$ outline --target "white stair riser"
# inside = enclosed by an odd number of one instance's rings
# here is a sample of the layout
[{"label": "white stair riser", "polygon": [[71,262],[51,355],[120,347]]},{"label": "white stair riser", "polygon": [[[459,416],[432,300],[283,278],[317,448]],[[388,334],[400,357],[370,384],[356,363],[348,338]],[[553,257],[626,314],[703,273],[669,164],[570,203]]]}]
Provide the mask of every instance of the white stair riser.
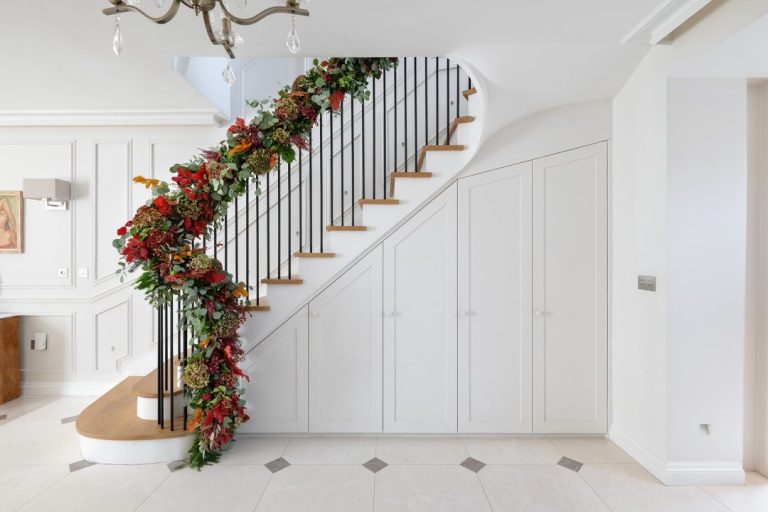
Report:
[{"label": "white stair riser", "polygon": [[[157,398],[136,397],[137,409],[137,418],[148,420],[158,420],[158,415]],[[183,394],[177,394],[173,398],[174,415],[178,417],[183,413],[184,399]],[[165,419],[170,419],[171,415],[171,402],[170,397],[164,397],[163,414]]]},{"label": "white stair riser", "polygon": [[168,439],[148,440],[140,440],[120,441],[96,439],[80,436],[82,458],[90,462],[105,464],[140,464],[167,463],[185,459],[189,456],[188,452],[194,439],[191,435]]}]

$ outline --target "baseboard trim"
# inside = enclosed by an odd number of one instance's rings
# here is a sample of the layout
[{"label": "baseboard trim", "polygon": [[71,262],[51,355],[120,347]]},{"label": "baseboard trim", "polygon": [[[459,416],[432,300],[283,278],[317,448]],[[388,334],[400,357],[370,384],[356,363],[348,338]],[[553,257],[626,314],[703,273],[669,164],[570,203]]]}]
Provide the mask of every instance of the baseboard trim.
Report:
[{"label": "baseboard trim", "polygon": [[745,472],[740,462],[666,462],[648,450],[618,428],[612,424],[608,437],[662,483],[669,486],[686,485],[739,485],[745,482]]},{"label": "baseboard trim", "polygon": [[75,381],[71,382],[27,382],[21,384],[21,388],[22,396],[100,396],[116,385],[118,381]]}]

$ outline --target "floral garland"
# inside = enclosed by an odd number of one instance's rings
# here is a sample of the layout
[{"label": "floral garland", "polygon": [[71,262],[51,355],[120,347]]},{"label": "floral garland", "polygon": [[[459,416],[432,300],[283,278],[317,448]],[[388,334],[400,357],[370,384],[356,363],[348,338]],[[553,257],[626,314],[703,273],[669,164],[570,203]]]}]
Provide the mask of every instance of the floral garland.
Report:
[{"label": "floral garland", "polygon": [[184,302],[183,314],[194,335],[182,378],[186,385],[188,405],[195,410],[188,427],[196,436],[190,452],[190,465],[195,468],[218,461],[222,450],[233,441],[236,430],[248,417],[245,411],[241,379],[249,379],[238,366],[245,354],[239,343],[238,330],[246,318],[249,292],[245,284],[235,282],[219,261],[206,255],[206,241],[211,240],[214,228],[218,228],[231,202],[245,191],[249,180],[253,181],[259,195],[259,177],[273,170],[280,159],[288,163],[294,161],[297,149],[309,150],[307,139],[319,116],[326,111],[336,112],[347,94],[358,100],[369,99],[368,80],[397,65],[395,58],[334,58],[321,62],[315,61],[312,69],[281,90],[274,100],[250,103],[258,112],[249,124],[240,118],[227,130],[227,139],[185,164],[171,167],[173,185],[139,176],[133,180],[152,190],[152,198],[139,208],[132,219],[117,230],[118,238],[112,243],[121,256],[119,273],[123,276],[137,269],[142,269],[134,287],[144,291],[151,305],[162,306],[181,296]]}]

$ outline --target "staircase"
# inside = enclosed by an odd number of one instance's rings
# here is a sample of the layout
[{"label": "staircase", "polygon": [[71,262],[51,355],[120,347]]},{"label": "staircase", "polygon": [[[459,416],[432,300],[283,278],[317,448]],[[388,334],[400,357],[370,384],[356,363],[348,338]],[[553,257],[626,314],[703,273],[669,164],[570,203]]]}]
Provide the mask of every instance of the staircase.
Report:
[{"label": "staircase", "polygon": [[[250,287],[251,317],[241,328],[241,342],[247,354],[432,198],[450,185],[476,152],[482,133],[480,96],[465,71],[447,58],[402,58],[398,67],[370,83],[371,97],[363,103],[346,98],[335,116],[322,116],[310,139],[311,147],[301,152],[293,163],[280,162],[276,170],[261,178],[259,195],[251,188],[232,205],[221,226],[214,232],[211,252],[236,279]],[[177,367],[186,354],[188,331],[180,322],[180,302],[157,310],[158,368],[147,376],[127,378],[85,410],[77,422],[85,460],[108,463],[146,463],[184,459],[191,440],[186,428],[190,412],[184,407]]]}]

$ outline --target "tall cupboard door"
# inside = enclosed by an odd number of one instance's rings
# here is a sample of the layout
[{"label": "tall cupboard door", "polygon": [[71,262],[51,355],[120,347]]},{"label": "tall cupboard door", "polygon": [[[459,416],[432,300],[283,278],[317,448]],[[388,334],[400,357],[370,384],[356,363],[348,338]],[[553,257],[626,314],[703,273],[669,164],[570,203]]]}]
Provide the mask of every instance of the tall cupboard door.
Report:
[{"label": "tall cupboard door", "polygon": [[245,385],[247,406],[251,420],[243,424],[240,430],[245,433],[308,432],[308,387],[307,376],[308,354],[308,309],[304,307],[257,346],[247,357],[245,370],[251,380]]},{"label": "tall cupboard door", "polygon": [[459,306],[458,329],[458,383],[458,415],[459,431],[485,433],[528,433],[532,431],[531,348],[532,290],[531,261],[532,227],[531,180],[532,164],[528,162],[459,180],[458,217],[458,300]]},{"label": "tall cupboard door", "polygon": [[384,242],[384,432],[415,433],[457,432],[457,364],[456,185],[454,184],[419,212]]},{"label": "tall cupboard door", "polygon": [[311,432],[380,432],[382,428],[382,248],[378,246],[339,278],[309,304],[309,427]]},{"label": "tall cupboard door", "polygon": [[542,433],[605,433],[607,426],[607,144],[601,143],[534,161],[534,329],[534,431]]}]

